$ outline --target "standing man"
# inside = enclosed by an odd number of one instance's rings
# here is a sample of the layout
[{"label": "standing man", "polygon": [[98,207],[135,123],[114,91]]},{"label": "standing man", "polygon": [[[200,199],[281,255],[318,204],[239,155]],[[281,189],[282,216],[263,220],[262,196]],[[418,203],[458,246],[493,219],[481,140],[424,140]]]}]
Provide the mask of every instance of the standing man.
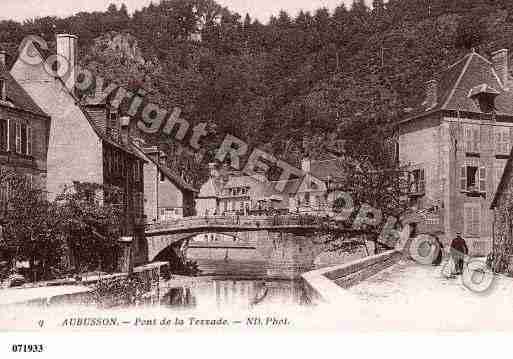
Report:
[{"label": "standing man", "polygon": [[461,236],[461,232],[457,232],[455,237],[452,241],[450,248],[450,253],[455,265],[455,274],[462,274],[463,270],[463,266],[464,258],[468,253],[468,248],[465,241]]}]

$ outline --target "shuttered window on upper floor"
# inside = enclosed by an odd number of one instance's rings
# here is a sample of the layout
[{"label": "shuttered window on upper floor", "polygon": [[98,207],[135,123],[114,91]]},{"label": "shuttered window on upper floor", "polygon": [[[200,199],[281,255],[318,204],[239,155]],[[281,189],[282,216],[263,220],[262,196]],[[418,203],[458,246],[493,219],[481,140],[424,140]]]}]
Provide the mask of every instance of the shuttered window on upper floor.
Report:
[{"label": "shuttered window on upper floor", "polygon": [[16,122],[14,123],[15,149],[16,153],[26,155],[32,155],[33,138],[32,129],[30,126]]},{"label": "shuttered window on upper floor", "polygon": [[465,125],[463,129],[463,136],[464,148],[465,152],[470,153],[480,153],[480,125]]},{"label": "shuttered window on upper floor", "polygon": [[486,192],[486,168],[477,164],[471,163],[473,164],[466,164],[461,167],[460,174],[460,189],[463,191],[473,191]]},{"label": "shuttered window on upper floor", "polygon": [[494,129],[495,137],[495,150],[496,154],[501,155],[507,155],[510,153],[511,147],[511,132],[510,128],[497,127]]}]

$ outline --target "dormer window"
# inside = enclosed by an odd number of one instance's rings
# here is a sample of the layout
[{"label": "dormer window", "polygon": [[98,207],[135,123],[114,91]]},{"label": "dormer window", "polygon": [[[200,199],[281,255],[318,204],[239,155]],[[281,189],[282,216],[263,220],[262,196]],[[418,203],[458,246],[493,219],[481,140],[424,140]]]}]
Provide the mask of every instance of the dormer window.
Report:
[{"label": "dormer window", "polygon": [[474,100],[476,104],[479,108],[481,112],[485,113],[489,113],[495,111],[495,99],[500,93],[495,89],[487,84],[482,84],[472,88],[469,93],[468,97]]}]

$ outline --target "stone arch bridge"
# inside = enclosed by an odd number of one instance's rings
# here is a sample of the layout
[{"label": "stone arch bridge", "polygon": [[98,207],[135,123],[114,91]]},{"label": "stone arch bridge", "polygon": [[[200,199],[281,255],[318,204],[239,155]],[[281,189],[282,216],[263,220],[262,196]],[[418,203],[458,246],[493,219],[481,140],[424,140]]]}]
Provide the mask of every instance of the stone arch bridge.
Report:
[{"label": "stone arch bridge", "polygon": [[[335,225],[331,228],[327,227],[324,220],[318,217],[311,216],[279,215],[276,216],[228,216],[188,217],[178,220],[147,225],[146,233],[148,260],[153,262],[162,251],[171,248],[180,257],[184,257],[190,243],[189,239],[201,234],[212,233],[225,235],[237,238],[238,242],[247,244],[248,248],[256,249],[261,256],[268,261],[268,276],[293,277],[312,269],[315,258],[324,250],[322,232],[331,232],[339,230],[348,233],[347,229],[339,229]],[[354,237],[360,235],[359,231],[354,231]]]}]

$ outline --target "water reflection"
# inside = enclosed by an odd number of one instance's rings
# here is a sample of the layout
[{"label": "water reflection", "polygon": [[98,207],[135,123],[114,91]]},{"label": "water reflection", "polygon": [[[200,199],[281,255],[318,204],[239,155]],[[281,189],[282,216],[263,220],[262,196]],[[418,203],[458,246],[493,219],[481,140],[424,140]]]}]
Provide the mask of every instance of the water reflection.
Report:
[{"label": "water reflection", "polygon": [[172,288],[165,294],[162,300],[162,304],[167,306],[188,308],[207,307],[215,307],[219,309],[249,309],[261,305],[277,305],[296,306],[310,304],[300,281],[278,280],[261,279],[243,280],[224,278],[218,278],[207,280],[203,280],[200,278],[191,285]]}]

